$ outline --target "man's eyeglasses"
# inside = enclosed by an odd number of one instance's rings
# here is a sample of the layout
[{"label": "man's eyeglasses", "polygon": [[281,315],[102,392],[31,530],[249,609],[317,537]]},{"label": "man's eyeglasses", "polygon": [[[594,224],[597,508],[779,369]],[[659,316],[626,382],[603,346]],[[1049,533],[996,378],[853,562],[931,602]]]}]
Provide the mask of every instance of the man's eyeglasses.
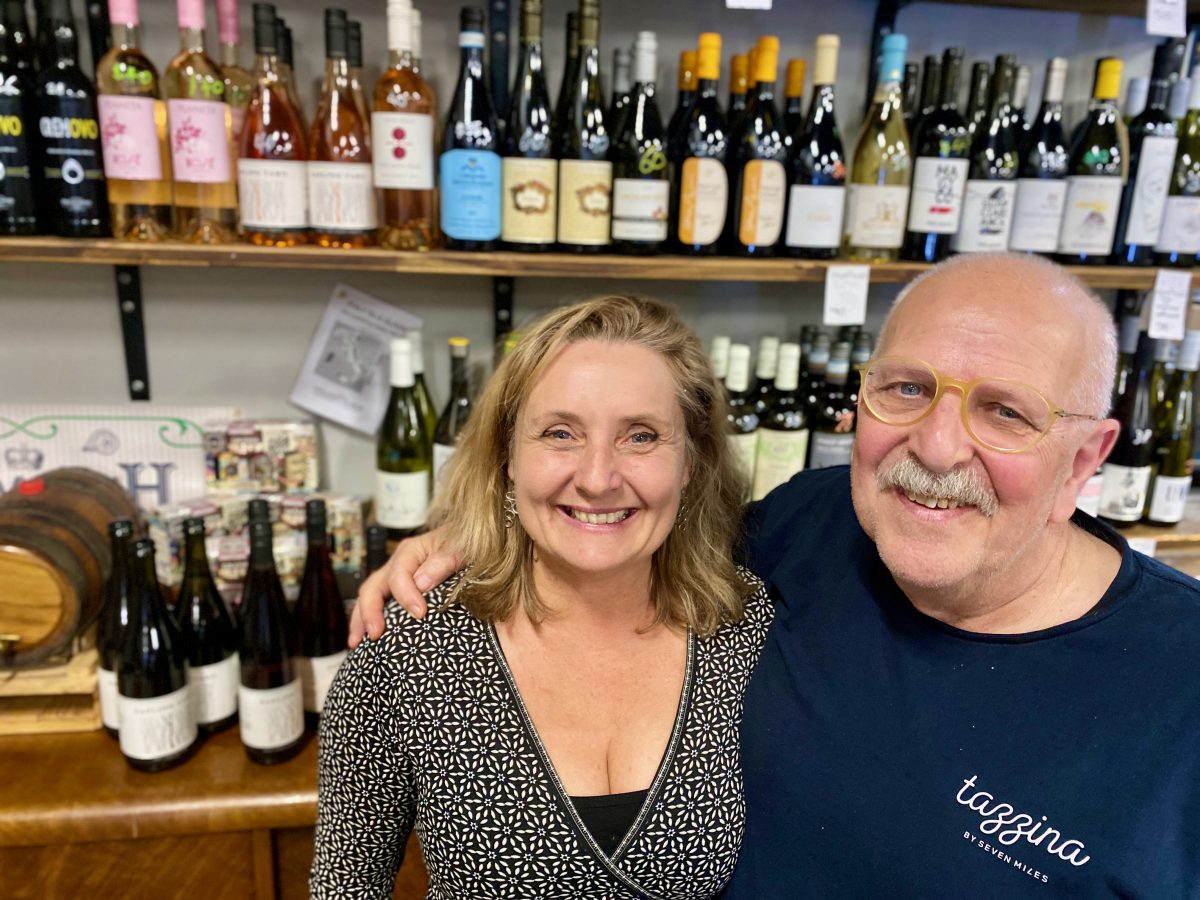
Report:
[{"label": "man's eyeglasses", "polygon": [[945,391],[951,387],[962,394],[961,411],[965,430],[978,444],[1000,453],[1018,453],[1030,450],[1046,435],[1059,418],[1078,418],[1098,420],[1097,416],[1064,411],[1031,386],[1013,380],[991,377],[963,381],[944,375],[925,362],[914,358],[884,357],[858,366],[862,379],[861,395],[870,413],[883,423],[901,426],[915,424],[930,414]]}]

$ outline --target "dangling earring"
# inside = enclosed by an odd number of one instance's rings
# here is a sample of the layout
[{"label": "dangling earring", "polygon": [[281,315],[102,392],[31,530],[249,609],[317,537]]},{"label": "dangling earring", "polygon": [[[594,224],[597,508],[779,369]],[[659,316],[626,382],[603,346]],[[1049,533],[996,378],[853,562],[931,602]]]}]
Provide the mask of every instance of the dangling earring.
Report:
[{"label": "dangling earring", "polygon": [[682,491],[675,521],[675,527],[682,531],[686,528],[686,520],[688,512],[688,507],[686,490]]},{"label": "dangling earring", "polygon": [[513,488],[511,485],[506,492],[504,498],[503,509],[505,529],[511,529],[518,516],[516,505],[516,500]]}]

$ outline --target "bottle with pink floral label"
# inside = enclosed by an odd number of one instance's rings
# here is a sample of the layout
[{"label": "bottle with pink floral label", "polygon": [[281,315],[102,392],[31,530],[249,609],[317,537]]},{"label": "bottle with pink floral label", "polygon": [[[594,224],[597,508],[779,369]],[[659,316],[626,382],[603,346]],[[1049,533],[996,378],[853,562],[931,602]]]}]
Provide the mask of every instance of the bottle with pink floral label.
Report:
[{"label": "bottle with pink floral label", "polygon": [[170,237],[172,225],[172,192],[169,154],[166,143],[167,115],[161,96],[157,69],[139,47],[139,18],[137,0],[110,0],[108,5],[112,34],[112,46],[96,65],[101,140],[113,235],[119,239],[138,241],[161,241]]},{"label": "bottle with pink floral label", "polygon": [[235,162],[231,137],[232,117],[221,69],[204,50],[205,0],[176,0],[182,50],[171,60],[165,74],[170,152],[174,178],[175,224],[177,237],[196,243],[219,243],[233,241],[237,236],[237,202]]}]

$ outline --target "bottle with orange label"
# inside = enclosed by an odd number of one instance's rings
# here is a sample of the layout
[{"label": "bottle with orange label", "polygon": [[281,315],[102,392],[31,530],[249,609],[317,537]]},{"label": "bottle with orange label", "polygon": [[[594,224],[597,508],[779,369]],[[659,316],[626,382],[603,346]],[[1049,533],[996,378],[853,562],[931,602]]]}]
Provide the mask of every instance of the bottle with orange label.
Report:
[{"label": "bottle with orange label", "polygon": [[695,255],[707,255],[717,253],[719,239],[724,229],[728,198],[728,178],[725,167],[727,136],[725,121],[717,95],[721,46],[721,35],[714,33],[700,34],[697,60],[698,94],[669,152],[672,171],[673,203],[672,251]]},{"label": "bottle with orange label", "polygon": [[775,35],[759,38],[755,51],[754,86],[747,108],[732,132],[726,158],[730,198],[722,242],[727,253],[735,255],[763,257],[772,255],[783,231],[787,178],[785,166],[787,151],[782,132],[782,121],[774,102],[779,42]]}]

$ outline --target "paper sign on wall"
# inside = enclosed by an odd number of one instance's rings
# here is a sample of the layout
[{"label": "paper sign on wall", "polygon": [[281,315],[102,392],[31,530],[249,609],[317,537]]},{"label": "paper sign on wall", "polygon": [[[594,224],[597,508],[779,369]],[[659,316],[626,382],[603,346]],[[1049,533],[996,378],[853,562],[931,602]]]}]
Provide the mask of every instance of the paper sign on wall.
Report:
[{"label": "paper sign on wall", "polygon": [[836,265],[828,267],[825,283],[823,324],[828,326],[843,325],[860,325],[865,323],[870,276],[870,265]]},{"label": "paper sign on wall", "polygon": [[1186,37],[1186,0],[1147,0],[1146,23],[1147,34],[1152,35],[1171,37]]},{"label": "paper sign on wall", "polygon": [[1184,338],[1186,320],[1191,284],[1191,270],[1158,269],[1153,291],[1149,325],[1149,336],[1154,339],[1180,340]]}]

